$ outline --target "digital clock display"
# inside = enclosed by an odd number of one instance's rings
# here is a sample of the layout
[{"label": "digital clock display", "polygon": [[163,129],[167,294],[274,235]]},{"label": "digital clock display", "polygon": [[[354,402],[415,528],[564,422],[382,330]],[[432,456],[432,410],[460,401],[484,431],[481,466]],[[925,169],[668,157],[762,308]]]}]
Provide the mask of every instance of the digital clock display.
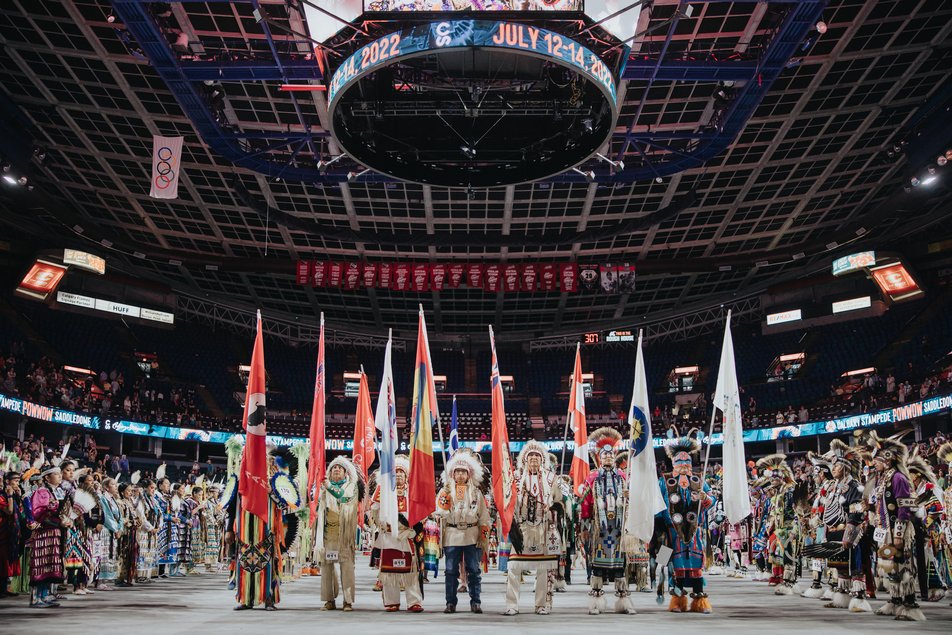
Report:
[{"label": "digital clock display", "polygon": [[601,334],[598,332],[592,332],[583,334],[583,343],[588,345],[593,344],[598,344],[601,340]]},{"label": "digital clock display", "polygon": [[552,60],[574,69],[590,78],[609,98],[612,104],[616,103],[616,80],[607,65],[588,48],[563,35],[541,28],[512,22],[468,19],[464,20],[450,20],[414,26],[382,37],[362,47],[342,63],[332,76],[328,89],[328,100],[332,104],[344,85],[398,59],[450,48],[501,48],[521,51]]}]

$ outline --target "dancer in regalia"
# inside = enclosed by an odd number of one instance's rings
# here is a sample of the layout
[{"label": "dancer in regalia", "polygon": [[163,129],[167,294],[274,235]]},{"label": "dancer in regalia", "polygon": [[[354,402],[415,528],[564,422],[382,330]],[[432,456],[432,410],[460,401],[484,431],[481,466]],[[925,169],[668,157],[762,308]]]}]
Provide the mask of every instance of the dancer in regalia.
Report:
[{"label": "dancer in regalia", "polygon": [[769,536],[768,543],[768,560],[772,566],[771,585],[775,587],[775,595],[789,595],[796,592],[801,545],[801,531],[804,520],[810,516],[811,503],[808,492],[809,488],[807,483],[797,483],[792,471],[786,462],[786,454],[773,454],[760,459],[757,463],[761,483],[771,500],[767,530]]},{"label": "dancer in regalia", "polygon": [[42,483],[31,495],[31,507],[35,524],[31,537],[31,550],[30,583],[32,588],[31,607],[44,608],[59,606],[54,596],[53,585],[63,582],[65,578],[62,547],[62,531],[72,526],[72,521],[60,512],[64,498],[59,487],[63,478],[60,467],[49,467],[41,473]]},{"label": "dancer in regalia", "polygon": [[562,539],[558,521],[559,512],[562,507],[562,492],[556,481],[556,474],[549,469],[548,452],[544,445],[534,440],[526,442],[518,457],[518,472],[516,476],[516,499],[513,523],[509,536],[511,551],[507,565],[507,587],[505,616],[519,614],[520,589],[523,571],[534,571],[536,576],[534,605],[536,614],[545,615],[550,614],[554,580],[562,550]]},{"label": "dancer in regalia", "polygon": [[409,526],[406,516],[408,509],[408,493],[409,459],[403,455],[396,455],[394,467],[399,518],[399,524],[396,537],[392,534],[389,525],[379,517],[380,509],[380,494],[379,486],[375,492],[370,512],[378,529],[375,545],[380,551],[380,572],[379,579],[381,586],[383,603],[387,612],[395,612],[400,610],[401,586],[405,591],[408,611],[418,613],[423,611],[420,581],[420,562],[419,551],[423,536],[422,523],[414,527]]},{"label": "dancer in regalia", "polygon": [[588,553],[591,570],[591,598],[589,614],[596,615],[605,609],[603,582],[614,582],[616,599],[615,613],[636,614],[631,602],[628,581],[628,558],[622,547],[627,497],[626,474],[615,465],[616,446],[623,440],[621,435],[616,429],[604,427],[594,430],[589,436],[589,448],[598,464],[598,468],[590,472],[580,491],[582,530],[582,539]]},{"label": "dancer in regalia", "polygon": [[321,599],[324,603],[322,610],[336,610],[336,597],[342,592],[343,611],[352,611],[355,595],[355,554],[360,505],[364,497],[364,484],[353,462],[345,456],[339,456],[329,463],[319,495],[315,530],[314,558],[321,566]]},{"label": "dancer in regalia", "polygon": [[912,516],[916,507],[915,493],[905,464],[908,454],[906,446],[896,438],[880,438],[874,430],[865,434],[865,440],[871,450],[875,475],[864,491],[869,510],[869,520],[874,529],[875,547],[878,551],[877,572],[883,579],[890,599],[875,612],[879,615],[892,615],[898,620],[920,621],[926,619],[916,599],[917,575],[914,549],[915,531],[912,525]]},{"label": "dancer in regalia", "polygon": [[[668,610],[677,613],[689,612],[712,613],[712,607],[707,593],[703,576],[705,545],[702,528],[707,526],[707,512],[715,503],[709,485],[693,472],[693,456],[700,452],[700,442],[690,434],[669,440],[664,447],[673,467],[671,474],[659,480],[666,509],[659,514],[664,530],[659,542],[668,546],[673,550],[669,582],[672,595]],[[692,602],[688,605],[688,592]]]},{"label": "dancer in regalia", "polygon": [[916,500],[916,508],[912,520],[915,532],[915,553],[921,600],[933,602],[942,599],[945,594],[945,587],[940,575],[941,564],[937,555],[941,553],[943,538],[941,530],[941,523],[946,513],[935,473],[927,461],[914,451],[906,461],[906,468],[911,478]]},{"label": "dancer in regalia", "polygon": [[464,449],[459,449],[447,462],[443,477],[443,486],[438,494],[436,514],[441,520],[442,547],[446,557],[444,577],[446,606],[444,613],[455,613],[458,600],[458,585],[461,563],[466,574],[466,586],[470,599],[470,608],[472,613],[481,613],[481,570],[482,556],[487,547],[490,527],[490,516],[485,497],[480,489],[484,476],[484,468],[477,456]]}]

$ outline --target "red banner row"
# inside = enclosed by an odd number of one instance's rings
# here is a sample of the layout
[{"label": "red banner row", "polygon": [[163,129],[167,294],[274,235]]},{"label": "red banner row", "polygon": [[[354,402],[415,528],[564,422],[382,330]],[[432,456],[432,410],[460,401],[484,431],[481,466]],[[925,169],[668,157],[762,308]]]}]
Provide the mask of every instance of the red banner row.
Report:
[{"label": "red banner row", "polygon": [[370,287],[416,292],[459,288],[465,284],[468,288],[494,292],[500,291],[511,292],[559,291],[574,292],[579,291],[579,265],[575,263],[547,264],[463,264],[328,262],[303,260],[297,262],[297,284],[315,287],[341,288],[348,290]]}]

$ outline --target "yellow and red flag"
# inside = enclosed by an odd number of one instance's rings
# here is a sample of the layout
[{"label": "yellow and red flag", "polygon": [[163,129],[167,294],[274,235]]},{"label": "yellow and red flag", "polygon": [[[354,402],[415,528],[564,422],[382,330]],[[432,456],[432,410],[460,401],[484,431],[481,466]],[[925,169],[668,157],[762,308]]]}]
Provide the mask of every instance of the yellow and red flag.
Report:
[{"label": "yellow and red flag", "polygon": [[514,515],[515,501],[514,472],[510,450],[503,395],[493,330],[490,325],[489,330],[492,356],[491,365],[492,458],[492,478],[493,498],[499,515],[503,536],[508,536]]},{"label": "yellow and red flag", "polygon": [[352,457],[354,463],[365,482],[368,478],[368,471],[375,458],[375,418],[372,409],[367,377],[361,368],[355,423]]},{"label": "yellow and red flag", "polygon": [[434,458],[432,444],[432,435],[434,427],[439,424],[439,416],[432,365],[422,304],[420,309],[411,416],[410,472],[408,482],[408,498],[409,502],[407,518],[411,526],[422,521],[436,509]]},{"label": "yellow and red flag", "polygon": [[246,442],[243,450],[238,488],[241,498],[242,509],[268,523],[270,488],[266,444],[266,379],[264,359],[261,314],[258,310],[256,334],[250,367],[243,414],[243,428],[246,433]]},{"label": "yellow and red flag", "polygon": [[310,525],[313,526],[317,518],[318,494],[325,475],[325,391],[326,379],[325,356],[324,317],[321,312],[317,366],[309,436],[310,448],[307,489],[310,511]]},{"label": "yellow and red flag", "polygon": [[577,345],[575,362],[570,389],[568,413],[569,424],[574,434],[574,441],[575,445],[570,473],[575,493],[579,492],[580,487],[584,483],[590,472],[588,452],[588,437],[586,423],[584,388],[582,373],[580,351],[580,345]]}]

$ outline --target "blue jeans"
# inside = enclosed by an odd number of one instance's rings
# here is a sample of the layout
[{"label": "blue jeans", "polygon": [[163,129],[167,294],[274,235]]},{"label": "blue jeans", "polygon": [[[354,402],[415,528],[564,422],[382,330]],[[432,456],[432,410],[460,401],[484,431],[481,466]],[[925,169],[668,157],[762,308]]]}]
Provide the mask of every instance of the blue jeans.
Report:
[{"label": "blue jeans", "polygon": [[475,545],[465,546],[446,546],[444,550],[446,560],[445,575],[445,588],[446,604],[455,606],[458,601],[457,593],[459,573],[461,560],[465,560],[465,566],[468,582],[467,586],[471,604],[479,604],[481,587],[481,564],[482,550]]}]

